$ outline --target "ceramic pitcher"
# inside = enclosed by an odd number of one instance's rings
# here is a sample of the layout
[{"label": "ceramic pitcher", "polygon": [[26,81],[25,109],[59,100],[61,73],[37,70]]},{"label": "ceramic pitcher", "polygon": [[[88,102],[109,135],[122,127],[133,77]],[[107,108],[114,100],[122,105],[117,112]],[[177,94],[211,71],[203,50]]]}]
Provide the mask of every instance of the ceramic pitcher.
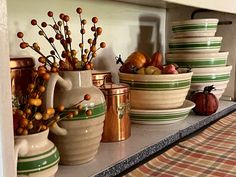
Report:
[{"label": "ceramic pitcher", "polygon": [[15,162],[17,166],[17,177],[53,177],[58,169],[59,155],[58,151],[56,147],[48,138],[49,129],[39,133],[28,135],[14,136],[15,142]]},{"label": "ceramic pitcher", "polygon": [[81,100],[83,100],[85,94],[90,94],[91,100],[82,102],[83,110],[92,109],[92,115],[88,117],[85,113],[75,116],[71,119],[65,119],[61,121],[55,126],[51,129],[52,135],[50,136],[51,140],[55,143],[59,150],[61,159],[60,158],[60,163],[70,165],[86,163],[94,158],[98,150],[100,143],[103,130],[103,126],[105,117],[106,106],[105,99],[102,92],[96,87],[92,83],[92,74],[90,70],[84,71],[63,71],[58,74],[52,74],[50,79],[48,83],[46,95],[46,107],[56,107],[62,103],[65,107],[65,108],[69,108],[77,103]]}]

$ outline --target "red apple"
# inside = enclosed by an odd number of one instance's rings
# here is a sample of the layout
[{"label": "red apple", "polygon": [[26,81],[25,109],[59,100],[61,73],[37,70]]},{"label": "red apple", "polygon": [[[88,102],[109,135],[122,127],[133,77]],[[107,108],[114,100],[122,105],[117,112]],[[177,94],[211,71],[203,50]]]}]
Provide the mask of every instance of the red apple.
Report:
[{"label": "red apple", "polygon": [[163,74],[178,74],[178,72],[173,64],[168,64],[170,65],[167,65],[163,68],[162,73]]}]

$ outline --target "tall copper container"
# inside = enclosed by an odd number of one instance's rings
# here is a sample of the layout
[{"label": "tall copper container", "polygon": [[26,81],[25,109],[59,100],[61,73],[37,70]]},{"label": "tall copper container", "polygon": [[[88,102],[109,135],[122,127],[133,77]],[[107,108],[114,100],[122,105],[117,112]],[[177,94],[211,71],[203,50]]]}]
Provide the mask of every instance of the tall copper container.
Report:
[{"label": "tall copper container", "polygon": [[[12,58],[10,59],[11,77],[11,81],[12,95],[18,99],[20,99],[26,94],[27,90],[28,84],[32,82],[32,71],[35,65],[33,58],[25,57],[27,58]],[[23,100],[18,100],[21,101]]]},{"label": "tall copper container", "polygon": [[106,79],[106,82],[112,82],[112,76],[110,71],[102,70],[92,70],[92,75],[93,85],[97,86],[98,87],[102,86],[105,82]]},{"label": "tall copper container", "polygon": [[131,134],[131,128],[129,114],[130,97],[129,86],[125,84],[118,84],[108,83],[100,87],[101,91],[104,93],[106,101],[107,107],[107,111],[105,117],[102,139],[103,142],[110,142],[121,141],[127,139]]}]

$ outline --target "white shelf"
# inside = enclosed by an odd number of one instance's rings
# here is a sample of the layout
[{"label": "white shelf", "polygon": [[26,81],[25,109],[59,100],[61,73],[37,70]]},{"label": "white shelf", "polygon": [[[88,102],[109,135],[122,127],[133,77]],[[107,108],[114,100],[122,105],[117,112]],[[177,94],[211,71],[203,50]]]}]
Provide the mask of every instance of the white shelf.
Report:
[{"label": "white shelf", "polygon": [[149,6],[160,7],[170,7],[176,4],[181,5],[189,6],[193,7],[206,9],[224,12],[231,13],[236,13],[236,1],[234,0],[226,0],[222,1],[210,0],[147,0],[115,0],[117,1],[135,4],[145,5]]},{"label": "white shelf", "polygon": [[220,107],[217,113],[211,116],[197,116],[193,114],[189,115],[186,119],[177,123],[166,125],[144,125],[132,124],[132,133],[130,138],[126,140],[121,142],[109,143],[101,143],[98,154],[96,156],[91,162],[82,165],[72,166],[60,166],[58,171],[56,177],[78,177],[99,176],[112,176],[120,172],[132,164],[128,163],[132,162],[134,164],[139,161],[143,160],[145,156],[153,154],[158,148],[156,147],[161,147],[165,141],[170,143],[179,139],[183,136],[190,133],[195,130],[212,121],[227,113],[227,111],[222,111],[228,108],[228,112],[233,109],[236,109],[235,102],[221,101],[220,103]]}]

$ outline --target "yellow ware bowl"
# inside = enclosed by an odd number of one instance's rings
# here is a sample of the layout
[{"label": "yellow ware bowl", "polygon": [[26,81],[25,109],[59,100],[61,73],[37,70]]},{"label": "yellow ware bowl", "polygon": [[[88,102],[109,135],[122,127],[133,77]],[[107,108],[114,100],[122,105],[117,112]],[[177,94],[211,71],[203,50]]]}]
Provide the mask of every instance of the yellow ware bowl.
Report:
[{"label": "yellow ware bowl", "polygon": [[119,73],[119,78],[121,83],[125,83],[130,85],[130,93],[131,97],[130,101],[131,105],[131,109],[145,109],[149,110],[178,108],[182,106],[189,90],[191,82],[192,72],[187,73],[173,74],[149,75],[133,74],[123,73]]},{"label": "yellow ware bowl", "polygon": [[175,38],[186,37],[208,37],[212,36],[211,37],[215,36],[216,30],[217,32],[218,19],[190,19],[192,20],[188,20],[176,21],[172,22],[171,25],[172,31]]}]

